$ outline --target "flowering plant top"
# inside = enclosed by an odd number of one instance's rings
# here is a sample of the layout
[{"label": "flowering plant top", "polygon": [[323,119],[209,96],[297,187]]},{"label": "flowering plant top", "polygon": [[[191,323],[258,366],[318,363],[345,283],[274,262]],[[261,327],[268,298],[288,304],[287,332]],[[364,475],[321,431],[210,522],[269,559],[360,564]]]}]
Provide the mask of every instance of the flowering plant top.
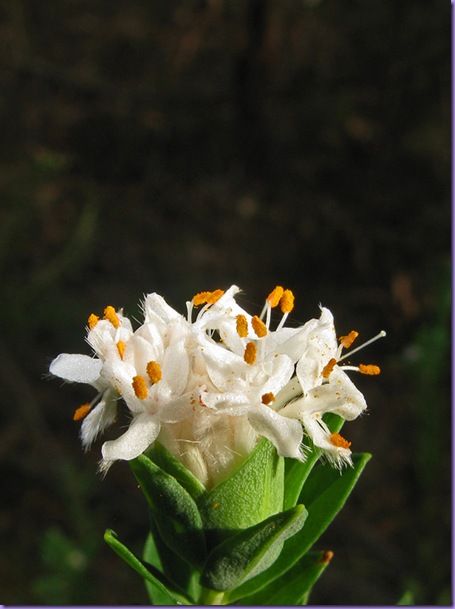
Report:
[{"label": "flowering plant top", "polygon": [[[89,316],[87,340],[96,357],[80,354],[61,354],[51,362],[50,373],[67,381],[91,384],[98,393],[93,401],[78,408],[73,415],[75,420],[82,419],[81,436],[83,446],[88,449],[96,438],[115,421],[120,399],[126,404],[131,420],[128,429],[116,439],[107,441],[102,446],[101,470],[106,471],[115,460],[134,460],[157,440],[208,488],[228,477],[254,449],[260,437],[265,437],[274,444],[279,455],[304,461],[314,445],[336,468],[352,463],[350,443],[337,433],[331,433],[323,418],[325,413],[333,413],[345,420],[353,420],[366,409],[365,399],[346,373],[347,370],[368,374],[379,374],[379,367],[372,365],[345,366],[342,351],[350,347],[358,333],[353,331],[337,340],[332,313],[322,306],[320,316],[299,327],[286,327],[285,322],[294,305],[294,297],[291,291],[278,286],[270,293],[260,316],[250,315],[234,300],[240,289],[233,285],[226,291],[201,292],[187,303],[187,315],[183,316],[168,305],[161,295],[153,293],[146,296],[142,305],[144,322],[136,331],[122,311],[109,306],[105,309],[103,318],[93,315]],[[279,309],[283,315],[275,329],[270,326],[273,308]]]}]

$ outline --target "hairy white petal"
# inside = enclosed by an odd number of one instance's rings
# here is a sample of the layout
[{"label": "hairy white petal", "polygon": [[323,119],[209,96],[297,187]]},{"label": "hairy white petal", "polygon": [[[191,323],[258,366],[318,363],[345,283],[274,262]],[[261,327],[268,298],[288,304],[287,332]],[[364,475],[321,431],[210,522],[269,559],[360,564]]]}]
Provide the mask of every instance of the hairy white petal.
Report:
[{"label": "hairy white petal", "polygon": [[157,418],[144,413],[136,416],[132,421],[127,431],[121,436],[115,440],[105,442],[102,447],[102,453],[103,459],[107,461],[124,460],[131,460],[143,453],[157,437],[160,429],[160,424]]},{"label": "hairy white petal", "polygon": [[49,371],[54,375],[70,382],[75,382],[91,384],[98,380],[103,365],[101,361],[86,355],[78,354],[69,354],[63,353],[56,357],[50,365]]},{"label": "hairy white petal", "polygon": [[179,342],[170,346],[166,349],[162,365],[163,380],[160,383],[166,383],[170,391],[170,397],[174,398],[183,393],[188,383],[188,377],[190,369],[189,357],[184,345]]},{"label": "hairy white petal", "polygon": [[82,423],[80,434],[83,446],[89,448],[98,435],[103,432],[114,422],[117,412],[117,399],[115,395],[111,390],[107,390],[104,394],[101,400],[97,405],[84,419]]},{"label": "hairy white petal", "polygon": [[348,464],[352,465],[351,450],[347,448],[336,446],[330,441],[330,432],[325,424],[320,419],[314,418],[310,415],[304,415],[302,422],[308,435],[315,446],[323,450],[325,456],[334,464],[338,467],[340,467],[344,464]]},{"label": "hairy white petal", "polygon": [[163,297],[155,293],[153,293],[146,296],[143,307],[145,315],[145,322],[153,321],[156,319],[154,315],[158,316],[159,319],[167,324],[172,320],[179,318],[181,315],[166,303]]},{"label": "hairy white petal", "polygon": [[301,425],[296,420],[285,418],[267,406],[258,406],[250,410],[248,414],[248,419],[255,430],[261,435],[269,439],[275,446],[279,455],[303,460],[304,456],[300,447],[303,437],[303,433]]}]

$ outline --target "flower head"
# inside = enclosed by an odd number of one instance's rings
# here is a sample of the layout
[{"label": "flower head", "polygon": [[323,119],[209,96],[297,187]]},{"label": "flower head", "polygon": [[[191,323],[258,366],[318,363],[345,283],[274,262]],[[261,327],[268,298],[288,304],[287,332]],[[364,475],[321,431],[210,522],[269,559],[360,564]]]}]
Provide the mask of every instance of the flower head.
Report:
[{"label": "flower head", "polygon": [[[329,411],[351,421],[367,408],[364,398],[346,374],[346,370],[355,370],[369,374],[380,372],[375,366],[342,366],[342,349],[350,346],[356,336],[355,331],[337,341],[332,314],[322,307],[320,317],[296,328],[285,327],[285,321],[295,305],[292,291],[279,286],[270,293],[260,316],[251,315],[238,305],[235,299],[240,290],[236,285],[225,291],[201,292],[187,303],[187,317],[182,316],[155,293],[146,296],[143,303],[144,323],[134,331],[129,320],[111,306],[105,309],[103,319],[93,314],[89,317],[87,339],[96,356],[61,354],[51,364],[50,373],[71,382],[89,383],[98,391],[94,401],[76,410],[75,419],[83,419],[80,438],[87,449],[101,432],[114,422],[120,397],[127,407],[132,420],[128,428],[118,439],[105,442],[102,447],[102,470],[118,459],[132,460],[158,440],[179,459],[207,486],[215,484],[225,477],[250,454],[261,435],[273,442],[280,455],[304,460],[310,447],[303,442],[306,436],[337,466],[351,462],[350,443],[338,434],[331,434],[322,416]],[[281,311],[282,316],[276,328],[271,330],[272,311],[275,307]]]}]

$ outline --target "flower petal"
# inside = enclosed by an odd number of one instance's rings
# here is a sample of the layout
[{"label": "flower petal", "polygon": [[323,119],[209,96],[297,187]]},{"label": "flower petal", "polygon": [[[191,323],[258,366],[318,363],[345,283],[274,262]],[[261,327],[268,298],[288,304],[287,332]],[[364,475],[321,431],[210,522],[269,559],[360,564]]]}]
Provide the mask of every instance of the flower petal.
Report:
[{"label": "flower petal", "polygon": [[117,398],[116,393],[111,390],[106,390],[101,400],[97,405],[85,418],[82,424],[80,434],[83,446],[88,449],[98,435],[103,432],[114,422],[117,412]]},{"label": "flower petal", "polygon": [[77,382],[91,384],[98,380],[103,365],[101,361],[86,355],[80,354],[69,354],[63,353],[56,357],[51,364],[49,369],[50,373],[54,375],[70,382]]},{"label": "flower petal", "polygon": [[277,413],[272,409],[266,406],[260,406],[251,408],[248,414],[248,418],[252,426],[258,433],[271,441],[275,446],[279,455],[303,460],[304,456],[300,447],[303,437],[302,427],[298,421],[284,417]]},{"label": "flower petal", "polygon": [[350,449],[334,445],[330,440],[330,431],[321,419],[317,419],[309,415],[304,415],[302,421],[306,431],[315,446],[323,450],[325,456],[336,466],[341,468],[345,464],[352,465],[351,453]]},{"label": "flower petal", "polygon": [[105,442],[102,447],[103,461],[130,460],[138,456],[146,450],[155,440],[160,430],[160,424],[157,417],[143,413],[136,416],[132,421],[127,431],[121,436],[115,440]]},{"label": "flower petal", "polygon": [[172,320],[182,317],[181,315],[170,306],[166,302],[164,298],[156,293],[151,293],[146,296],[143,306],[146,323],[156,321],[156,316],[163,322],[168,323]]}]

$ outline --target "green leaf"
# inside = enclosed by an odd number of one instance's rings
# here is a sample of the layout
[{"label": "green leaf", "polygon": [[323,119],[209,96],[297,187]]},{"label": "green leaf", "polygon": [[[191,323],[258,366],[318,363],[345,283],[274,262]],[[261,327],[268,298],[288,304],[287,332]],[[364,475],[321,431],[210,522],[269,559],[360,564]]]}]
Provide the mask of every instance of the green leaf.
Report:
[{"label": "green leaf", "polygon": [[307,516],[307,512],[303,506],[299,505],[285,512],[280,512],[253,526],[234,535],[215,548],[208,558],[201,579],[202,585],[215,590],[230,590],[269,567],[277,558],[282,548],[284,541],[301,530]]},{"label": "green leaf", "polygon": [[[314,584],[323,572],[329,563],[332,555],[330,552],[321,552],[309,552],[304,556],[286,573],[263,588],[257,593],[241,599],[242,605],[264,605],[285,606],[302,605],[306,603],[312,588]],[[230,599],[228,592],[226,599],[229,603]]]},{"label": "green leaf", "polygon": [[[198,582],[199,578],[199,573],[195,571],[182,559],[166,546],[157,533],[156,528],[152,523],[152,531],[148,535],[144,549],[143,557],[145,562],[158,569],[159,572],[165,573],[168,579],[180,590],[184,590],[187,597],[195,604],[200,594],[201,588]],[[152,582],[146,580],[145,584],[151,601],[155,605],[171,605],[175,604],[174,600],[166,593],[161,590]]]},{"label": "green leaf", "polygon": [[129,462],[132,470],[139,483],[148,503],[159,533],[165,543],[176,553],[190,564],[200,568],[204,562],[206,555],[205,537],[202,527],[202,521],[197,506],[189,494],[177,481],[174,477],[165,472],[144,455],[140,456]]},{"label": "green leaf", "polygon": [[180,484],[191,496],[195,500],[203,494],[206,490],[203,484],[179,461],[159,442],[155,442],[146,454],[153,462],[177,480]]},{"label": "green leaf", "polygon": [[213,548],[228,537],[240,530],[245,529],[262,521],[271,515],[281,511],[283,506],[284,478],[284,459],[278,456],[274,445],[264,438],[244,463],[228,478],[200,497],[197,503],[200,511],[205,530],[209,548]]},{"label": "green leaf", "polygon": [[104,537],[105,540],[112,549],[130,566],[135,570],[146,580],[154,584],[164,597],[172,599],[175,602],[172,604],[182,604],[187,605],[192,604],[189,599],[172,585],[170,581],[152,565],[147,565],[136,557],[124,544],[119,541],[115,532],[107,528]]},{"label": "green leaf", "polygon": [[[311,451],[304,462],[289,458],[285,459],[285,474],[284,497],[284,509],[289,509],[298,503],[301,490],[307,478],[323,452],[318,448],[312,446]],[[331,413],[326,413],[323,418],[332,433],[339,432],[343,425],[344,419]]]},{"label": "green leaf", "polygon": [[243,584],[230,595],[230,602],[254,593],[290,569],[311,547],[319,538],[343,506],[346,500],[356,483],[371,455],[367,454],[353,454],[353,467],[347,468],[341,472],[327,465],[318,467],[313,470],[302,490],[299,501],[305,504],[308,511],[308,516],[304,528],[286,542],[280,555],[271,568],[268,569],[253,579]]}]

